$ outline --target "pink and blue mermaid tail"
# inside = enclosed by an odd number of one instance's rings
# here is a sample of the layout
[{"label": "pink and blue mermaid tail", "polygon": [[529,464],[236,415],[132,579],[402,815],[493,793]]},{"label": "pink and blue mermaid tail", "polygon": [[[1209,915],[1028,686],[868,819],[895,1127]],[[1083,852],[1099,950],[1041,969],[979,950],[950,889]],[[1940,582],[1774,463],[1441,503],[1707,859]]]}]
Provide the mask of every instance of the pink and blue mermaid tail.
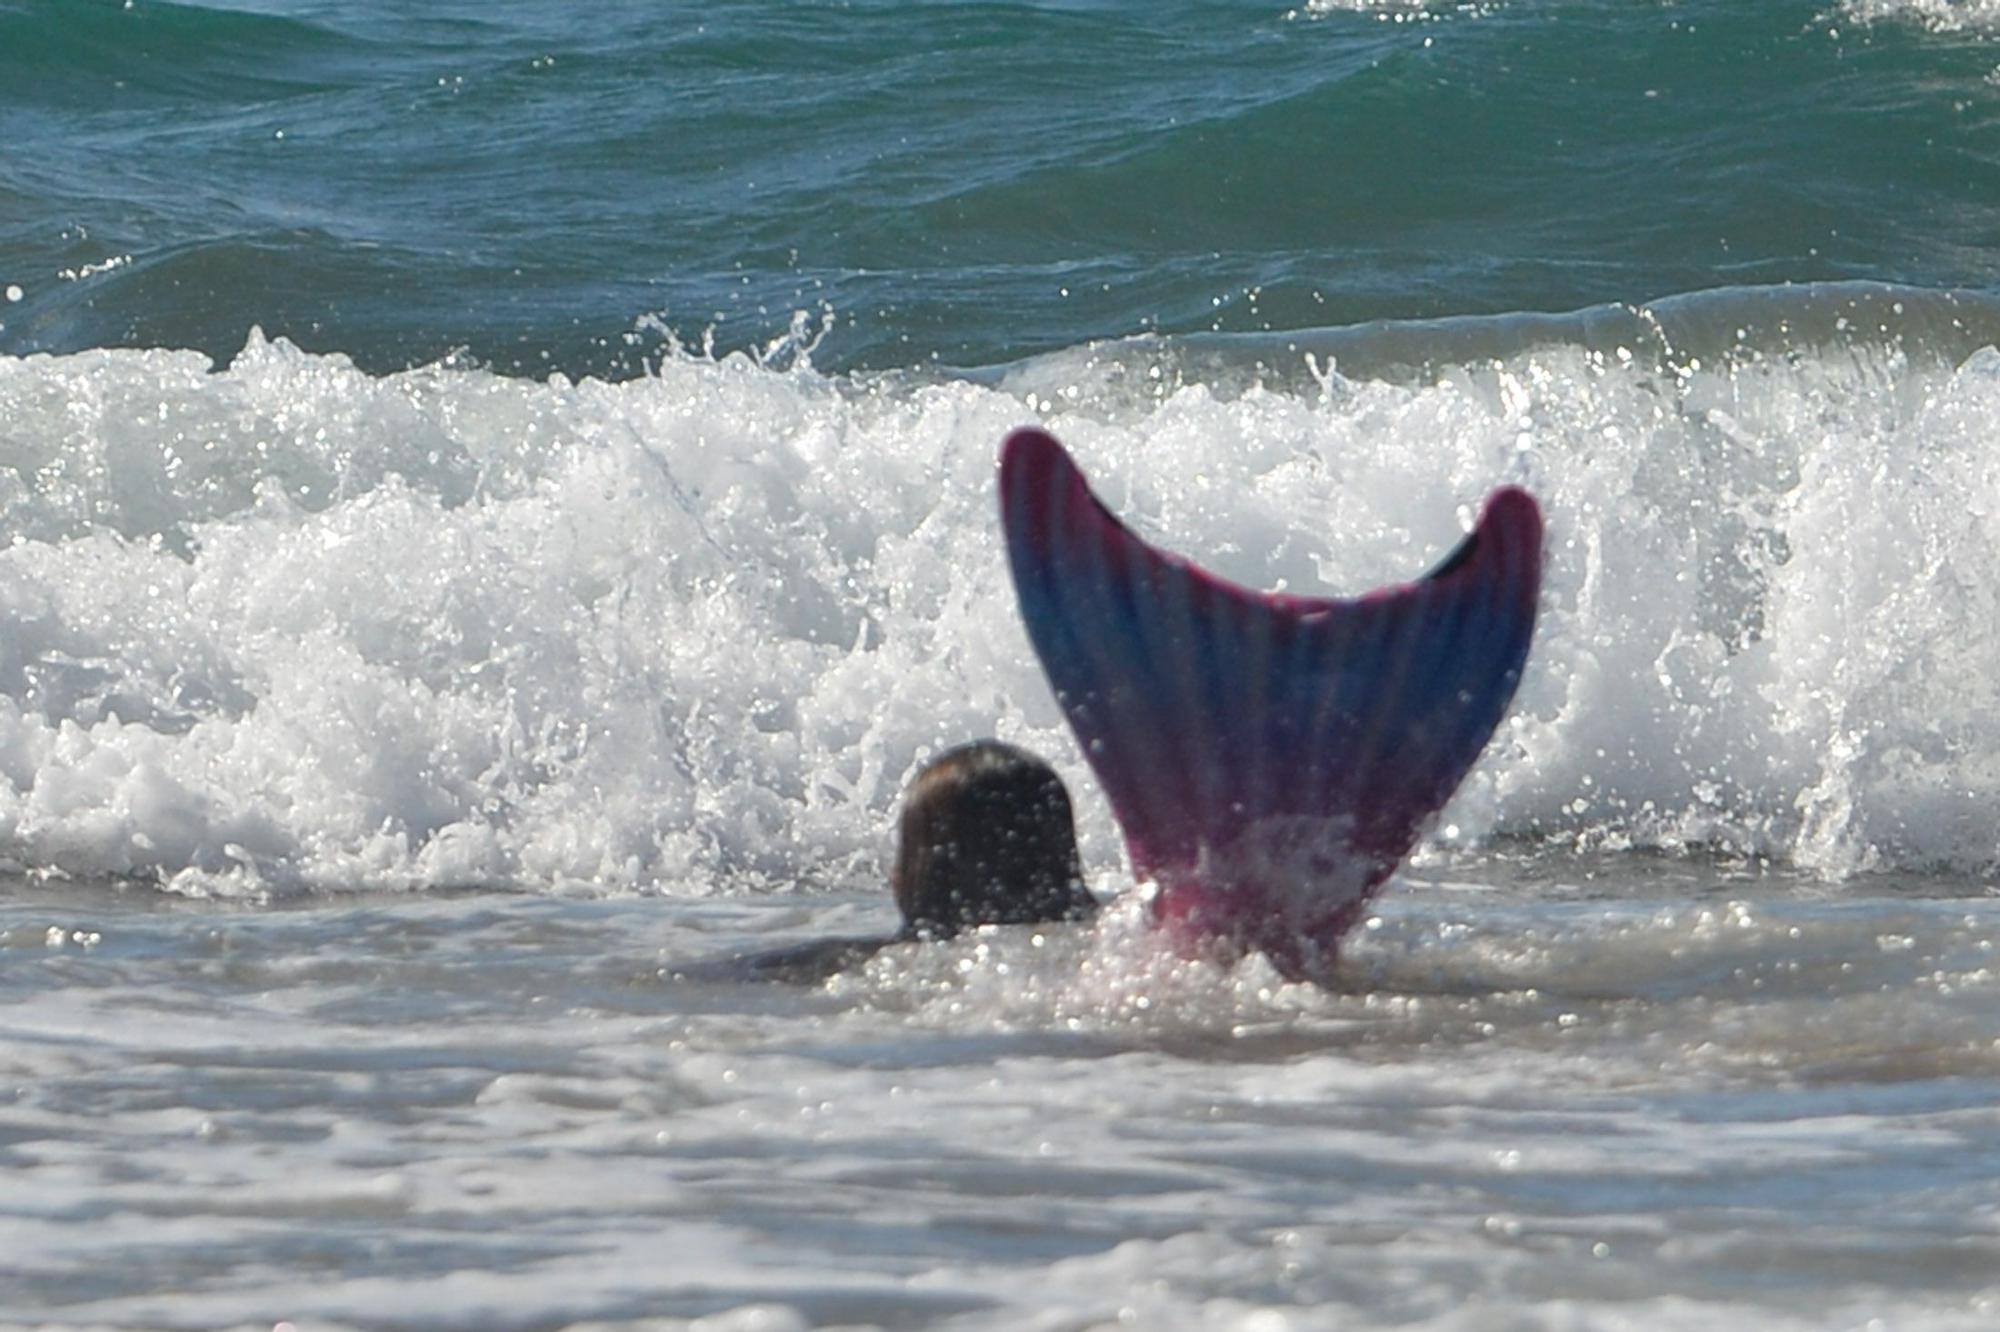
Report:
[{"label": "pink and blue mermaid tail", "polygon": [[1473,532],[1428,577],[1349,600],[1265,594],[1238,587],[1139,539],[1105,509],[1059,443],[1042,431],[1023,428],[1004,441],[1001,460],[1001,509],[1015,583],[1029,636],[1125,836],[1135,873],[1157,885],[1151,910],[1184,951],[1230,956],[1261,949],[1289,976],[1325,974],[1344,935],[1472,766],[1506,711],[1528,655],[1539,592],[1543,527],[1537,503],[1518,487],[1492,493]]}]

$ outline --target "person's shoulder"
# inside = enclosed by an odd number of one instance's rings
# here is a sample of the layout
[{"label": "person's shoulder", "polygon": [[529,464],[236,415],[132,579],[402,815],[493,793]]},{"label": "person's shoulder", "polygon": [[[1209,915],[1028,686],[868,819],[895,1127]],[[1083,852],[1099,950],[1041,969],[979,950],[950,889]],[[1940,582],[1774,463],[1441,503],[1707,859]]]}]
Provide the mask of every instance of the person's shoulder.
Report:
[{"label": "person's shoulder", "polygon": [[723,965],[741,979],[811,985],[822,983],[843,972],[864,964],[882,948],[897,940],[891,937],[847,937],[815,940],[732,959]]}]

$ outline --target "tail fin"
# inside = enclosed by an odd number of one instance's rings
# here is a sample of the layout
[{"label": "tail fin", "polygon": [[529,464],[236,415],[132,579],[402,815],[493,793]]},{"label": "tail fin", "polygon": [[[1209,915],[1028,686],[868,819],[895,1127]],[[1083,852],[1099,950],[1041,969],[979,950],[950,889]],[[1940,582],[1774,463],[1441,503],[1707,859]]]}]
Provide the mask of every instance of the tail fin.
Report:
[{"label": "tail fin", "polygon": [[1001,508],[1015,584],[1030,638],[1123,830],[1136,873],[1158,884],[1153,910],[1188,947],[1264,950],[1290,975],[1329,966],[1340,938],[1467,773],[1506,711],[1528,653],[1539,592],[1542,528],[1537,502],[1517,487],[1493,492],[1473,533],[1427,578],[1350,600],[1253,593],[1150,546],[1124,527],[1095,496],[1060,444],[1040,430],[1022,429],[1004,441],[1001,460]]}]

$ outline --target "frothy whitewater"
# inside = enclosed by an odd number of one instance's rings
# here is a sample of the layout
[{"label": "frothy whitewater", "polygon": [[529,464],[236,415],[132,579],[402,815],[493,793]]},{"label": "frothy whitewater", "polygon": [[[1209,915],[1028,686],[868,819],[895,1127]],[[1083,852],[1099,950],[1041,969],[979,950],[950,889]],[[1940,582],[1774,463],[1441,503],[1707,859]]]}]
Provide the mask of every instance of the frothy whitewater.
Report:
[{"label": "frothy whitewater", "polygon": [[[1344,594],[1416,576],[1451,545],[1488,488],[1526,482],[1550,515],[1548,591],[1534,657],[1513,717],[1444,823],[1442,845],[1510,837],[1607,849],[1716,847],[1829,874],[1908,868],[1980,872],[1999,860],[2000,620],[1987,571],[2000,544],[2000,354],[1916,355],[1891,340],[1677,358],[1613,328],[1419,376],[1349,379],[1309,350],[1239,347],[1233,374],[1169,340],[1080,349],[980,377],[821,376],[809,365],[679,356],[634,382],[531,382],[441,366],[382,377],[261,340],[219,373],[193,353],[111,351],[0,362],[0,648],[0,844],[23,870],[146,878],[192,894],[473,886],[706,892],[737,881],[780,886],[879,878],[885,820],[914,765],[959,739],[993,733],[1048,754],[1080,790],[1088,854],[1115,882],[1118,844],[1019,628],[993,516],[996,443],[1010,426],[1041,419],[1069,443],[1109,501],[1149,536],[1249,585]],[[1865,303],[1835,288],[1807,310]],[[1477,336],[1523,339],[1498,320]]]}]

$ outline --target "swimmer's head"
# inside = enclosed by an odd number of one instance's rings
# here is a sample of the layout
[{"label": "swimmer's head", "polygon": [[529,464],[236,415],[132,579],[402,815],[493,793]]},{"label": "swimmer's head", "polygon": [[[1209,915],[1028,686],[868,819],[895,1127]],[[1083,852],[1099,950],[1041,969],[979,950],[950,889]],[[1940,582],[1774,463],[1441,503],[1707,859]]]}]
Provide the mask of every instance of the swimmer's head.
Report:
[{"label": "swimmer's head", "polygon": [[1062,781],[1045,762],[1018,748],[988,739],[950,750],[926,766],[913,782],[905,800],[892,887],[908,934],[942,938],[979,925],[1036,923],[1085,918],[1096,910],[1097,903],[1084,887],[1070,800]]}]

